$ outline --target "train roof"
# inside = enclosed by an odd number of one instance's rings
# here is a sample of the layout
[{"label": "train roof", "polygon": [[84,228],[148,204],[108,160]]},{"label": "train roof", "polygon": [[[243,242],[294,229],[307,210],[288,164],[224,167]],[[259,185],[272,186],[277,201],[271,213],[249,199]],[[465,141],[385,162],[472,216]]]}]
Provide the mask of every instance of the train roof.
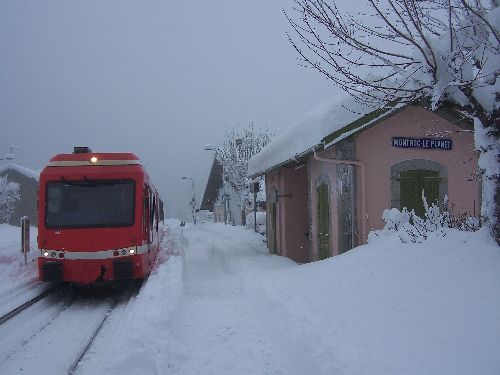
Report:
[{"label": "train roof", "polygon": [[51,158],[46,166],[48,167],[89,166],[102,166],[125,165],[138,165],[142,166],[140,159],[133,153],[108,153],[86,152],[83,153],[59,154]]}]

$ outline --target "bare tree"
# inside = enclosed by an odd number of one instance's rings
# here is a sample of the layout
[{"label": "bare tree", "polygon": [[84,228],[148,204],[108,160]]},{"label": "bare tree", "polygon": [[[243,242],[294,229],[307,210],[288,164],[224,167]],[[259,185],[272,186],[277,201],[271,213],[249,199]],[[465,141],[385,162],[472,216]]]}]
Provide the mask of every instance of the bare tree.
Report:
[{"label": "bare tree", "polygon": [[482,212],[488,220],[496,238],[500,240],[498,201],[500,197],[499,184],[499,172],[500,128],[499,124],[500,50],[499,20],[500,9],[496,0],[366,0],[367,12],[356,17],[341,11],[334,0],[294,0],[293,10],[285,14],[295,33],[287,36],[306,65],[314,68],[361,102],[381,107],[394,100],[409,102],[422,97],[428,98],[433,110],[450,103],[463,109],[474,117],[477,149],[481,152],[479,165],[483,176],[484,191]]}]

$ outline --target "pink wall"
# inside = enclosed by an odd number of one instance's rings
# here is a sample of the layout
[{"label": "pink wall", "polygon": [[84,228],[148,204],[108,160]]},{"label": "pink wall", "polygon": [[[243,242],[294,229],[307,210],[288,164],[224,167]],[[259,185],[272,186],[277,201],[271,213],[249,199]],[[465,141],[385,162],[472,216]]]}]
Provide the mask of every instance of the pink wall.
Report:
[{"label": "pink wall", "polygon": [[307,188],[308,184],[307,166],[296,169],[292,168],[283,168],[282,174],[284,190],[278,193],[291,196],[283,196],[278,199],[279,204],[284,208],[285,225],[282,229],[285,234],[284,239],[283,255],[288,257],[295,261],[303,263],[310,261],[309,242],[307,235],[309,231]]},{"label": "pink wall", "polygon": [[310,260],[309,245],[309,241],[306,237],[306,234],[309,230],[308,211],[307,206],[308,202],[307,195],[307,166],[297,169],[284,167],[277,171],[274,171],[266,175],[266,191],[268,192],[273,188],[277,189],[279,196],[277,200],[276,245],[278,254],[288,257],[298,262],[306,262]]},{"label": "pink wall", "polygon": [[[391,200],[390,166],[404,160],[423,159],[431,160],[446,166],[448,177],[448,197],[450,203],[455,203],[455,212],[463,210],[473,212],[475,203],[476,213],[480,204],[480,184],[476,181],[468,181],[476,169],[477,165],[477,159],[474,153],[474,141],[472,133],[463,133],[462,129],[452,124],[436,114],[428,111],[421,107],[409,107],[372,128],[365,131],[357,137],[357,152],[358,160],[364,162],[366,171],[367,212],[371,223],[376,229],[380,229],[385,225],[381,218],[383,210],[390,207]],[[433,138],[437,138],[436,134],[440,134],[445,138],[450,138],[453,142],[453,149],[449,151],[433,149],[410,149],[391,147],[392,137]]]}]

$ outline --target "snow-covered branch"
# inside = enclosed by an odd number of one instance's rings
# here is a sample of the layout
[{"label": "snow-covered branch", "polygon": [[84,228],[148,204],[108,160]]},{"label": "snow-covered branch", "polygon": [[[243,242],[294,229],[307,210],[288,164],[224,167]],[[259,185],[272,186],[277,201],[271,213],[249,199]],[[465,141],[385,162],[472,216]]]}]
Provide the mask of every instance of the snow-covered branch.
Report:
[{"label": "snow-covered branch", "polygon": [[483,212],[500,244],[499,209],[496,204],[500,191],[500,141],[500,32],[500,8],[498,1],[476,0],[366,0],[366,12],[356,18],[338,8],[335,0],[294,0],[293,10],[285,13],[295,36],[287,36],[305,65],[314,68],[361,102],[382,107],[391,101],[410,102],[422,98],[427,98],[433,111],[448,103],[462,109],[474,118],[477,149],[480,153],[479,167],[483,176]]}]

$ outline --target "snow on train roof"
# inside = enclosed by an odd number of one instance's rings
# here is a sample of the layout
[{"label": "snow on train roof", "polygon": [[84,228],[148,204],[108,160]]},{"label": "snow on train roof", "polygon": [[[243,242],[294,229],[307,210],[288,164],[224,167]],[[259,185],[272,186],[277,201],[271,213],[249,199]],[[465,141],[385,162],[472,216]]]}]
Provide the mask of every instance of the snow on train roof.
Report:
[{"label": "snow on train roof", "polygon": [[12,169],[26,176],[34,179],[38,181],[39,179],[40,172],[31,169],[17,164],[15,163],[10,162],[2,165],[0,165],[0,173],[4,173],[4,172]]},{"label": "snow on train roof", "polygon": [[265,172],[297,159],[301,156],[311,151],[322,142],[325,137],[337,131],[377,109],[376,107],[360,103],[350,96],[343,94],[329,99],[306,113],[302,116],[284,133],[274,140],[250,160],[248,168],[248,176],[254,176],[264,174]]},{"label": "snow on train roof", "polygon": [[84,153],[59,154],[50,159],[50,160],[46,165],[46,167],[67,167],[90,166],[114,166],[137,165],[142,166],[142,163],[136,155],[132,153],[108,153],[82,152]]},{"label": "snow on train roof", "polygon": [[138,156],[133,153],[126,152],[118,153],[109,153],[91,152],[86,153],[79,153],[59,154],[51,158],[50,161],[60,161],[83,160],[88,160],[90,157],[95,156],[102,160],[139,160]]}]

